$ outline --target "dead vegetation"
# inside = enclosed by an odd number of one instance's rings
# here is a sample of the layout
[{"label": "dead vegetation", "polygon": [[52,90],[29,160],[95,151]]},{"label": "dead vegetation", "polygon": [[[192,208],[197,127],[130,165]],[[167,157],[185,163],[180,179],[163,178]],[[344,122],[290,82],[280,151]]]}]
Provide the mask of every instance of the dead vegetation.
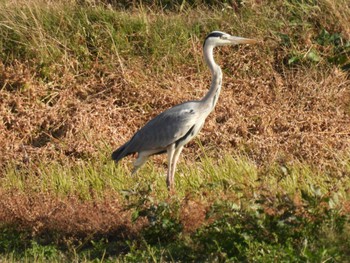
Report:
[{"label": "dead vegetation", "polygon": [[131,238],[137,231],[140,225],[132,224],[130,220],[130,212],[123,209],[120,200],[112,193],[102,200],[93,202],[86,202],[79,200],[76,196],[62,197],[54,196],[48,193],[37,193],[27,194],[16,191],[1,191],[2,198],[0,205],[1,210],[0,215],[0,220],[3,225],[15,225],[19,230],[26,231],[30,229],[32,236],[44,236],[55,233],[60,233],[62,242],[64,238],[73,237],[79,239],[83,239],[92,235],[115,235],[116,237]]},{"label": "dead vegetation", "polygon": [[[308,3],[276,1],[275,6],[253,1],[236,11],[241,17],[231,15],[232,9],[212,13],[213,21],[208,20],[206,13],[208,9],[190,10],[186,21],[177,13],[155,13],[138,10],[129,13],[113,12],[110,6],[101,8],[94,5],[86,9],[86,18],[81,18],[80,4],[72,4],[72,11],[59,12],[64,6],[60,2],[46,6],[39,1],[23,6],[18,4],[17,8],[25,10],[19,22],[15,22],[16,8],[2,14],[5,22],[2,29],[4,58],[0,65],[0,144],[3,150],[0,154],[1,167],[5,167],[10,162],[48,162],[52,160],[72,161],[91,158],[99,152],[113,149],[129,139],[131,135],[147,121],[160,112],[176,104],[187,100],[200,99],[207,91],[210,81],[209,73],[202,61],[201,46],[202,39],[212,25],[225,19],[236,25],[235,29],[224,23],[221,30],[238,31],[248,37],[255,33],[260,45],[218,51],[217,59],[224,70],[224,87],[217,107],[205,126],[199,138],[207,151],[216,154],[223,152],[244,153],[260,164],[277,161],[303,161],[318,165],[337,165],[338,159],[349,150],[350,110],[349,72],[340,68],[348,62],[347,39],[349,28],[345,22],[347,9],[342,12],[326,1],[318,6]],[[266,28],[270,23],[262,12],[273,13],[282,26]],[[203,36],[198,36],[185,30],[199,27],[203,30]],[[34,29],[31,38],[22,28],[30,30],[26,23],[33,23]],[[63,28],[54,35],[50,30],[56,22]],[[71,27],[76,15],[83,29]],[[191,143],[187,151],[194,152],[199,149],[196,143]],[[323,20],[322,9],[327,10],[328,24]],[[286,17],[281,16],[289,7],[293,12]],[[260,18],[265,20],[266,26],[255,24]],[[255,18],[244,11],[256,12]],[[15,31],[16,23],[22,24]],[[332,58],[337,64],[329,64]],[[58,16],[49,16],[56,11]],[[160,31],[166,34],[159,38]],[[99,11],[100,19],[95,18]]]},{"label": "dead vegetation", "polygon": [[[31,162],[57,160],[69,160],[91,158],[107,145],[110,150],[126,141],[140,127],[153,116],[171,106],[186,100],[201,98],[208,88],[209,78],[207,70],[192,76],[192,70],[183,69],[186,74],[176,73],[165,74],[159,78],[153,78],[147,72],[147,66],[132,69],[127,67],[123,73],[106,68],[102,65],[95,65],[83,78],[64,72],[60,73],[65,77],[55,76],[51,82],[38,81],[36,72],[23,63],[18,62],[12,65],[2,65],[1,86],[1,126],[0,141],[3,150],[0,158],[3,166],[10,161],[21,162],[28,157]],[[217,107],[211,115],[199,138],[205,149],[217,152],[240,152],[248,155],[259,163],[281,160],[291,161],[296,160],[317,164],[329,164],[349,149],[350,124],[349,111],[350,96],[348,75],[335,68],[330,68],[320,74],[315,68],[300,68],[296,70],[288,70],[281,73],[274,70],[276,61],[255,59],[260,47],[249,47],[236,51],[226,50],[220,59],[225,70],[224,87]],[[198,147],[194,142],[187,147],[195,151]]]}]

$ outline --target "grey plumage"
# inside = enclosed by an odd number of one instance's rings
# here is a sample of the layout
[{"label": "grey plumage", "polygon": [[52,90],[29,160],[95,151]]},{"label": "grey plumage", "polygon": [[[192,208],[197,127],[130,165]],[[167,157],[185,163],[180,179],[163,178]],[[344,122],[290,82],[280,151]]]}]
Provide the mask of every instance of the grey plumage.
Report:
[{"label": "grey plumage", "polygon": [[211,71],[213,79],[211,84],[211,88],[204,98],[198,101],[190,101],[175,106],[163,112],[150,121],[143,127],[126,143],[112,153],[112,159],[116,162],[126,156],[134,153],[138,153],[138,157],[134,164],[133,174],[140,166],[146,162],[149,156],[167,152],[168,156],[168,164],[167,185],[169,189],[173,187],[175,169],[178,158],[184,145],[189,142],[192,138],[198,134],[204,124],[206,118],[214,108],[217,102],[220,93],[222,80],[222,73],[220,68],[215,62],[213,58],[213,48],[217,46],[245,43],[252,44],[255,40],[231,36],[225,33],[218,31],[214,31],[207,36],[203,45],[205,60]]}]

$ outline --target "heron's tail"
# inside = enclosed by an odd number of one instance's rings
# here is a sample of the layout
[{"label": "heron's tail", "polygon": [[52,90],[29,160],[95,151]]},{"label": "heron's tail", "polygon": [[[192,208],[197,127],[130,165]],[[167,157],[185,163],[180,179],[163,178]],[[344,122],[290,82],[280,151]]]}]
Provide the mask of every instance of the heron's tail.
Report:
[{"label": "heron's tail", "polygon": [[128,144],[128,142],[126,143],[112,153],[112,158],[116,163],[123,158],[128,155],[131,154],[126,151],[126,148]]}]

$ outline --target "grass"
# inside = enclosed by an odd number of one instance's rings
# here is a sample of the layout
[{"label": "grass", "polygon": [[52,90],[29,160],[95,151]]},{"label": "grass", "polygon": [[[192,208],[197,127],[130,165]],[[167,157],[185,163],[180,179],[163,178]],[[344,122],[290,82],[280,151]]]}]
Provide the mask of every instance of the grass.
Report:
[{"label": "grass", "polygon": [[[275,16],[275,20],[271,20],[261,14],[253,15],[254,10],[242,7],[236,15],[232,15],[232,11],[228,6],[222,10],[210,10],[211,17],[207,16],[208,11],[205,7],[194,9],[189,9],[185,12],[186,20],[181,13],[164,13],[157,10],[139,8],[137,12],[108,9],[103,6],[82,6],[74,3],[70,8],[60,2],[48,5],[40,1],[33,1],[26,4],[20,4],[9,7],[3,2],[2,22],[2,37],[1,48],[2,60],[9,63],[15,59],[30,60],[34,59],[39,66],[43,67],[43,77],[49,77],[53,74],[44,74],[51,64],[60,61],[74,71],[83,71],[97,60],[115,64],[119,57],[140,57],[151,62],[154,72],[165,66],[169,68],[186,63],[193,63],[193,57],[184,56],[188,51],[189,37],[197,37],[217,28],[221,28],[234,34],[245,33],[281,38],[284,44],[290,47],[292,52],[298,54],[314,62],[319,62],[325,56],[330,56],[332,52],[331,47],[320,51],[318,47],[303,46],[311,37],[316,39],[321,46],[334,46],[334,56],[341,56],[333,61],[345,65],[347,60],[344,56],[348,51],[346,40],[349,28],[337,29],[328,27],[346,26],[346,10],[342,14],[335,4],[324,1],[318,5],[310,2],[286,1],[276,1],[276,6],[262,5],[262,12],[271,12],[270,16]],[[284,10],[291,10],[287,18],[279,13]],[[288,63],[296,63],[292,56]],[[298,34],[299,31],[308,32],[304,35]],[[263,20],[258,29],[257,22]],[[327,14],[320,15],[326,9]],[[331,16],[325,20],[325,15]],[[328,20],[332,23],[326,26]],[[73,61],[80,62],[72,65]],[[280,33],[284,30],[288,32]]]},{"label": "grass", "polygon": [[[322,11],[327,2],[319,6],[307,3],[276,1],[276,5],[261,4],[257,10],[254,6],[243,6],[235,13],[229,8],[220,9],[203,6],[180,12],[167,12],[144,8],[125,11],[108,8],[102,5],[95,6],[74,4],[69,7],[60,2],[48,5],[38,1],[8,7],[4,2],[1,15],[0,50],[3,74],[0,80],[2,96],[5,100],[3,111],[6,138],[13,138],[18,152],[28,147],[36,153],[30,155],[31,159],[47,159],[47,151],[39,151],[51,144],[56,144],[50,155],[56,158],[89,158],[98,154],[97,149],[107,144],[118,145],[129,137],[131,133],[157,112],[182,101],[202,97],[210,80],[201,58],[201,40],[209,31],[219,28],[228,32],[249,37],[255,36],[263,43],[258,47],[243,47],[239,49],[223,49],[218,55],[219,63],[224,65],[226,87],[223,91],[222,102],[218,105],[215,125],[222,124],[219,129],[225,140],[212,136],[210,143],[228,148],[234,145],[245,153],[268,161],[279,155],[286,159],[297,157],[311,161],[317,161],[315,153],[324,157],[344,150],[344,142],[348,132],[349,97],[347,72],[349,51],[347,37],[347,23],[341,23],[343,15],[336,13],[328,14],[329,25],[324,24]],[[289,131],[291,143],[286,149],[281,146],[284,131]],[[259,99],[250,107],[239,105],[246,105],[253,92]],[[306,131],[303,145],[295,147],[300,142],[299,131]],[[294,10],[292,17],[280,15],[289,8]],[[3,137],[1,143],[11,148],[11,141]],[[313,141],[321,137],[324,143],[319,145]],[[305,8],[313,10],[314,14],[310,18]],[[290,117],[290,108],[297,106],[296,110]],[[89,123],[90,122],[103,124],[92,127]],[[2,157],[5,163],[12,155]],[[305,81],[308,85],[300,87]],[[114,132],[110,127],[117,127]],[[226,105],[236,105],[230,108]]]},{"label": "grass", "polygon": [[[149,185],[156,191],[157,197],[164,198],[168,196],[165,181],[166,167],[149,164],[144,167],[141,176],[130,176],[130,169],[124,165],[116,165],[108,159],[108,151],[100,155],[99,159],[65,165],[55,162],[39,166],[19,167],[9,166],[8,170],[1,179],[2,188],[8,190],[15,189],[21,192],[33,191],[38,193],[47,192],[58,196],[77,195],[84,200],[90,200],[99,196],[103,196],[103,193],[110,190],[120,192],[139,187]],[[267,166],[259,167],[246,157],[226,155],[221,157],[219,161],[204,155],[195,165],[190,162],[186,164],[180,164],[176,181],[178,186],[177,195],[182,197],[189,192],[195,193],[204,189],[217,188],[231,190],[246,188],[256,188],[260,185],[266,187],[272,192],[278,192],[280,187],[287,193],[295,194],[302,185],[307,193],[311,193],[316,191],[325,193],[331,186],[335,189],[341,188],[345,189],[349,186],[344,179],[331,170],[321,171],[302,163],[291,164],[287,166],[278,164],[271,164]],[[349,167],[344,167],[344,172],[349,173]],[[93,196],[90,195],[93,188]]]},{"label": "grass", "polygon": [[[321,173],[305,164],[297,164],[287,167],[276,164],[261,168],[245,157],[227,155],[218,161],[205,157],[195,164],[180,165],[176,179],[176,195],[168,196],[162,169],[149,164],[132,178],[124,168],[102,159],[71,166],[57,164],[30,170],[40,172],[39,177],[20,169],[16,174],[9,173],[1,179],[2,190],[9,189],[16,194],[5,194],[1,202],[2,211],[2,251],[4,258],[10,261],[23,258],[29,261],[56,260],[90,261],[95,259],[125,261],[169,261],[209,260],[269,261],[274,258],[283,261],[300,261],[345,260],[350,251],[341,244],[349,239],[348,203],[350,186],[347,180],[338,178],[331,172]],[[121,223],[120,219],[106,223],[102,217],[109,218],[125,213],[128,227],[117,230]],[[93,214],[83,211],[91,208]],[[68,207],[75,207],[75,212]],[[73,220],[66,220],[67,215]]]},{"label": "grass", "polygon": [[[288,0],[260,1],[161,1],[156,4],[146,0],[136,4],[108,1],[57,1],[51,4],[40,0],[20,1],[1,1],[0,9],[0,145],[6,154],[0,155],[0,261],[5,262],[104,262],[206,261],[215,262],[347,262],[350,255],[349,188],[350,163],[349,158],[350,103],[349,78],[350,10],[346,1],[310,1]],[[168,195],[165,182],[166,165],[164,157],[156,157],[131,178],[131,157],[116,165],[108,158],[113,149],[127,140],[136,130],[157,113],[177,103],[203,96],[211,79],[201,58],[201,42],[207,33],[217,29],[245,37],[254,37],[260,41],[260,45],[218,49],[215,55],[224,72],[224,87],[218,105],[197,140],[186,147],[176,173],[176,194]]]}]

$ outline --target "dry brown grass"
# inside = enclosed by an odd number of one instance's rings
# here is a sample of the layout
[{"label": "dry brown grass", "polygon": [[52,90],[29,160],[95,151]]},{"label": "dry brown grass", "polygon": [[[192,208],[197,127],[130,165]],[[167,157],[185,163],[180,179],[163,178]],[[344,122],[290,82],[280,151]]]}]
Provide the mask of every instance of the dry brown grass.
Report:
[{"label": "dry brown grass", "polygon": [[[1,189],[0,212],[0,221],[3,227],[7,225],[16,227],[18,231],[30,232],[31,237],[41,237],[50,242],[55,241],[54,233],[59,234],[56,241],[63,242],[70,240],[75,240],[94,239],[100,237],[107,237],[125,240],[135,238],[140,232],[140,230],[148,226],[149,222],[146,218],[142,217],[135,221],[132,220],[132,209],[128,209],[128,207],[119,195],[114,192],[105,192],[104,198],[97,198],[93,200],[81,200],[76,195],[72,195],[64,197],[56,196],[49,192],[35,193],[25,193],[18,191],[5,191]],[[213,201],[209,202],[192,197],[183,199],[181,204],[180,221],[184,228],[185,232],[193,232],[204,224],[208,222],[206,215]],[[168,200],[171,204],[174,201]]]},{"label": "dry brown grass", "polygon": [[60,197],[47,193],[23,193],[16,191],[5,191],[1,190],[0,213],[0,220],[3,226],[9,225],[16,227],[18,231],[30,231],[30,235],[34,237],[40,236],[50,242],[55,240],[54,233],[60,233],[56,240],[62,242],[71,238],[82,240],[86,238],[92,238],[100,236],[111,236],[125,239],[134,237],[144,222],[138,222],[138,224],[131,223],[130,211],[124,209],[118,197],[114,194],[110,193],[103,199],[92,201],[85,201],[79,200],[76,196]]},{"label": "dry brown grass", "polygon": [[[76,76],[57,67],[58,73],[51,82],[45,83],[37,80],[35,71],[27,64],[18,62],[12,65],[1,65],[1,107],[0,144],[3,150],[0,159],[3,165],[10,161],[21,162],[29,158],[33,162],[55,159],[64,161],[92,157],[107,145],[112,148],[116,147],[126,141],[140,127],[148,120],[163,110],[183,101],[199,98],[205,94],[210,80],[207,71],[197,74],[194,69],[183,68],[183,73],[168,73],[155,78],[147,71],[147,65],[136,68],[132,66],[115,71],[98,64],[81,76]],[[279,62],[270,57],[258,58],[262,47],[250,47],[234,51],[225,49],[219,60],[225,70],[224,87],[216,109],[210,116],[199,138],[207,151],[214,148],[214,152],[244,152],[258,162],[272,162],[278,160],[301,160],[316,164],[327,164],[349,149],[350,123],[349,112],[350,96],[348,75],[334,67],[321,71],[316,68],[278,69]],[[195,150],[199,147],[192,142],[188,148]]]},{"label": "dry brown grass", "polygon": [[[317,64],[307,63],[293,67],[285,64],[293,51],[305,52],[314,48],[325,54],[331,54],[330,47],[315,46],[315,39],[321,28],[334,32],[340,32],[345,40],[349,33],[348,8],[341,9],[334,1],[324,1],[317,5],[278,1],[273,5],[258,1],[248,1],[247,6],[256,16],[246,15],[250,20],[238,16],[241,11],[237,9],[234,17],[227,16],[236,23],[234,30],[241,30],[248,38],[253,33],[261,41],[258,46],[235,49],[223,49],[216,57],[224,71],[224,87],[216,109],[210,116],[199,138],[205,149],[214,154],[232,152],[246,154],[258,163],[270,163],[276,161],[305,161],[312,164],[337,166],[339,155],[343,158],[350,145],[350,82],[348,73],[331,66],[323,59]],[[111,150],[125,142],[147,121],[163,110],[183,101],[201,98],[208,89],[210,77],[201,60],[201,40],[192,35],[188,40],[191,44],[178,55],[193,58],[193,63],[175,64],[171,53],[158,60],[157,56],[144,58],[136,53],[132,58],[104,49],[103,43],[95,40],[103,53],[84,68],[72,50],[77,47],[67,48],[62,58],[43,67],[38,57],[28,60],[14,60],[10,63],[0,62],[0,145],[2,149],[0,156],[1,167],[10,162],[23,163],[32,162],[69,161],[91,158],[101,151]],[[59,12],[65,5],[59,1],[57,5],[44,6],[41,1],[34,1],[26,7],[39,32],[27,41],[47,41],[47,46],[58,44],[61,49],[63,44],[46,33],[44,24],[51,21],[47,13],[51,7],[55,7],[51,12]],[[154,26],[159,16],[164,19],[167,14],[135,10],[127,14],[130,18],[144,16],[145,26]],[[279,30],[293,39],[292,46],[288,47],[267,27],[272,17],[281,23]],[[184,22],[180,15],[169,13],[172,21],[191,25],[190,20],[196,21],[195,16],[207,17],[208,9],[188,10],[188,21]],[[8,20],[4,25],[15,28],[15,11],[3,16]],[[214,20],[221,21],[223,28],[233,28],[220,19],[221,13],[214,13]],[[192,142],[186,151],[195,152],[199,149],[197,144]],[[85,36],[78,30],[75,37],[82,42]],[[289,23],[294,19],[305,21],[295,25]],[[104,30],[101,22],[92,30]],[[73,21],[65,17],[68,29]],[[258,25],[258,19],[264,19],[265,25]],[[41,11],[48,21],[41,21]],[[156,71],[148,62],[158,65]],[[143,40],[137,33],[134,37],[137,45],[138,37]],[[72,7],[78,8],[79,4],[73,1]],[[289,8],[293,12],[283,17]],[[198,25],[206,28],[205,21]],[[25,12],[20,17],[25,20]],[[89,45],[88,40],[82,45]]]}]

